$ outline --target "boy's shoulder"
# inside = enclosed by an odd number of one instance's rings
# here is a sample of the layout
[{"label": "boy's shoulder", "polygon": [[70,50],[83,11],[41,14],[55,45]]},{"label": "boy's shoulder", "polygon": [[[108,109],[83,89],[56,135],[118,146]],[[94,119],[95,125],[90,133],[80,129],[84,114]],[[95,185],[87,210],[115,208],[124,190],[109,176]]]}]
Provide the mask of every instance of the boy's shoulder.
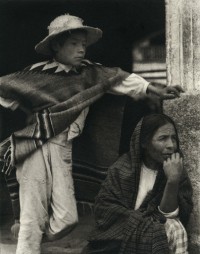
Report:
[{"label": "boy's shoulder", "polygon": [[102,64],[100,63],[94,62],[87,59],[83,59],[81,63],[81,66],[102,66]]},{"label": "boy's shoulder", "polygon": [[[59,63],[52,60],[47,60],[49,61],[44,61],[36,63],[33,64],[28,66],[23,69],[25,71],[47,71],[51,69],[56,68],[58,67]],[[102,66],[102,64],[88,60],[89,59],[83,59],[80,66],[83,68],[86,67],[90,67],[95,66],[93,67],[98,67]]]},{"label": "boy's shoulder", "polygon": [[24,71],[29,71],[34,70],[39,71],[43,70],[43,69],[46,65],[51,63],[51,61],[44,61],[36,63],[35,63],[24,68]]}]

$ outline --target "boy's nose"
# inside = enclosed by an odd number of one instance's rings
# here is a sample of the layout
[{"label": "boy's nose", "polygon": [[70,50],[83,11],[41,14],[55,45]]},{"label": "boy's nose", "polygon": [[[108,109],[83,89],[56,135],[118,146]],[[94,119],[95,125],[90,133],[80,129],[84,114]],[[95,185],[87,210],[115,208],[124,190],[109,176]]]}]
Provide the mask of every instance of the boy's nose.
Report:
[{"label": "boy's nose", "polygon": [[81,45],[80,45],[78,49],[79,52],[83,52],[84,54],[85,50],[85,47]]}]

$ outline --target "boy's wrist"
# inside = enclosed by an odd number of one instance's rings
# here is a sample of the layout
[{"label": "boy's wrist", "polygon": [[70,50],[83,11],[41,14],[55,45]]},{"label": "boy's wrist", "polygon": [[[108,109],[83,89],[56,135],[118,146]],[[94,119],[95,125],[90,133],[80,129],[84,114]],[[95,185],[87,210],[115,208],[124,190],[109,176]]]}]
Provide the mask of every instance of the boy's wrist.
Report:
[{"label": "boy's wrist", "polygon": [[158,95],[159,95],[159,92],[157,88],[151,83],[149,83],[147,87],[146,93],[148,94],[151,93]]}]

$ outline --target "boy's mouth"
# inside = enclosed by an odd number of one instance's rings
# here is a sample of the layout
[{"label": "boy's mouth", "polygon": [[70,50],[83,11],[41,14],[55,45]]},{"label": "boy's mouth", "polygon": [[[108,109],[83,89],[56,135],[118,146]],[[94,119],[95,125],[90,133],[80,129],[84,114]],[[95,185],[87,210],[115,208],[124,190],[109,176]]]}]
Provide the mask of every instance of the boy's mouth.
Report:
[{"label": "boy's mouth", "polygon": [[83,60],[83,57],[75,57],[76,60]]}]

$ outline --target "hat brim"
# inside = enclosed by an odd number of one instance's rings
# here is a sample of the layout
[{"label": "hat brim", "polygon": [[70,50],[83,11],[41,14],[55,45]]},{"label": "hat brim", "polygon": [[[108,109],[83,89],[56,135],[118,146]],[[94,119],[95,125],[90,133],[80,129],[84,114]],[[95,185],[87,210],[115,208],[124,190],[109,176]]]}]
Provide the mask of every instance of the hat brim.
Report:
[{"label": "hat brim", "polygon": [[87,46],[88,46],[96,42],[102,37],[102,33],[103,33],[101,29],[88,26],[82,26],[78,27],[69,29],[64,29],[62,30],[51,34],[46,37],[35,46],[35,48],[36,52],[41,54],[48,55],[52,55],[52,51],[50,47],[50,41],[58,35],[67,31],[77,30],[83,30],[87,32]]}]

